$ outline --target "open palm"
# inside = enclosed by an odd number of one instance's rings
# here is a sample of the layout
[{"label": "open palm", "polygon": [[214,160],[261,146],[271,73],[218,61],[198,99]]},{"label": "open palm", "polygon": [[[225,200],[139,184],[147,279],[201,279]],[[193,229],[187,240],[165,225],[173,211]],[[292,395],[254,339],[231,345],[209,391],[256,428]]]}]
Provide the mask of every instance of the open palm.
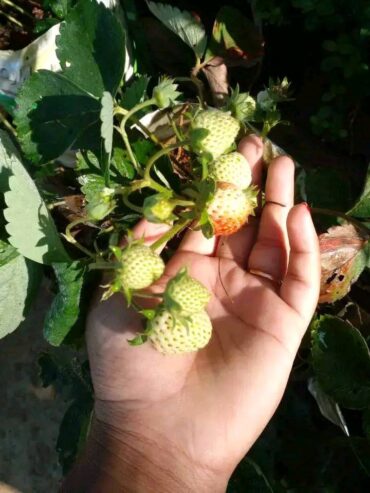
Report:
[{"label": "open palm", "polygon": [[[165,356],[155,351],[149,343],[139,347],[131,347],[126,341],[141,330],[141,319],[135,312],[127,308],[120,294],[103,303],[94,303],[88,321],[88,347],[96,398],[96,415],[98,419],[118,429],[140,428],[140,432],[158,440],[164,439],[196,463],[215,470],[221,468],[230,474],[269,421],[283,394],[296,352],[314,311],[318,297],[320,273],[318,243],[309,212],[304,205],[293,207],[294,165],[290,159],[282,156],[270,163],[266,186],[266,204],[259,218],[231,237],[218,241],[205,239],[200,232],[189,232],[168,265],[162,283],[187,264],[191,275],[201,281],[214,294],[207,308],[214,327],[212,339],[206,348],[196,353],[184,355]],[[241,143],[240,148],[251,165],[254,182],[259,184],[262,166],[262,142],[252,135]],[[136,237],[144,236],[150,245],[163,231],[163,226],[142,222],[135,230]]]}]

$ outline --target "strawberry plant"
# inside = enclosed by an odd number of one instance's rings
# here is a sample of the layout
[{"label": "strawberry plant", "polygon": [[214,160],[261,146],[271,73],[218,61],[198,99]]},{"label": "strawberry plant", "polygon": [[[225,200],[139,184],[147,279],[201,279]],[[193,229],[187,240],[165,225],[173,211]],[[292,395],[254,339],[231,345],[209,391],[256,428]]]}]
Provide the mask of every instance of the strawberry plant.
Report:
[{"label": "strawberry plant", "polygon": [[[248,223],[263,195],[251,182],[251,170],[245,157],[236,150],[241,137],[255,131],[264,139],[266,166],[274,155],[285,153],[268,139],[269,131],[282,121],[279,105],[291,97],[288,79],[273,81],[255,96],[237,86],[231,88],[226,73],[231,66],[244,67],[249,56],[257,64],[262,47],[256,30],[247,43],[243,33],[252,25],[235,7],[222,7],[209,34],[196,16],[172,6],[148,1],[148,10],[191,56],[192,68],[180,76],[142,71],[144,56],[141,40],[131,35],[133,20],[138,14],[131,2],[122,2],[130,16],[118,15],[96,0],[79,0],[75,2],[45,2],[58,18],[64,18],[55,47],[61,70],[37,70],[26,80],[17,96],[13,118],[6,121],[10,132],[1,131],[0,162],[0,189],[2,193],[2,210],[0,222],[1,338],[9,334],[24,320],[43,273],[54,281],[58,291],[44,321],[44,339],[56,349],[39,357],[43,384],[79,389],[67,395],[71,406],[61,426],[58,447],[65,471],[71,466],[87,435],[93,404],[93,392],[84,355],[84,325],[93,289],[104,283],[102,302],[117,292],[142,316],[143,328],[129,343],[133,345],[150,344],[164,355],[196,351],[207,345],[212,336],[212,325],[206,310],[211,294],[183,268],[159,290],[157,284],[180,238],[189,228],[201,231],[206,238],[231,235]],[[336,452],[347,458],[351,472],[359,470],[355,486],[362,489],[370,473],[368,454],[370,391],[369,320],[348,295],[353,284],[369,275],[370,178],[368,174],[362,196],[346,211],[334,210],[317,201],[311,175],[297,163],[297,193],[311,204],[316,218],[331,217],[335,224],[320,236],[322,258],[321,303],[299,354],[286,397],[274,419],[231,479],[229,491],[348,491],[349,479],[343,471],[342,483],[332,478]],[[150,222],[167,225],[167,230],[150,246],[131,235],[132,227],[143,218]],[[290,412],[292,427],[300,429],[304,451],[302,461],[309,463],[313,490],[306,476],[293,473],[301,465],[286,422]],[[131,78],[127,77],[127,55],[136,72]],[[312,435],[317,433],[320,452],[316,458]],[[148,298],[157,300],[155,308],[147,309],[145,303]],[[78,384],[71,376],[70,368],[79,375]],[[329,421],[342,430],[340,437]],[[355,304],[357,316],[349,315]],[[364,431],[356,424],[362,420]]]}]

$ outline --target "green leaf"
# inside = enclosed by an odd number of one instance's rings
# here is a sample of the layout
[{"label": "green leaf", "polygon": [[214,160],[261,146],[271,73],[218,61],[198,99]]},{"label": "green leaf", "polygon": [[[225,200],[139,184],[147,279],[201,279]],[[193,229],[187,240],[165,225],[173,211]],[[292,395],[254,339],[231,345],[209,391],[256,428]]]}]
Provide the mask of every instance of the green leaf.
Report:
[{"label": "green leaf", "polygon": [[44,33],[55,25],[59,23],[59,19],[57,18],[53,18],[50,17],[35,21],[35,25],[33,31],[34,34],[40,35]]},{"label": "green leaf", "polygon": [[[40,70],[32,75],[22,87],[17,98],[17,109],[15,113],[15,122],[17,127],[19,140],[23,150],[29,159],[36,163],[44,163],[58,157],[71,146],[75,148],[79,146],[79,138],[82,139],[86,130],[95,125],[99,132],[99,121],[100,105],[99,101],[67,79],[64,75],[51,72],[44,70]],[[100,144],[98,137],[95,147]]]},{"label": "green leaf", "polygon": [[322,415],[328,420],[337,426],[347,435],[349,435],[348,427],[345,421],[342,413],[337,403],[330,397],[325,393],[315,378],[310,378],[308,382],[308,389],[315,400]]},{"label": "green leaf", "polygon": [[241,11],[231,6],[223,6],[217,14],[212,33],[212,37],[208,46],[206,56],[206,60],[212,59],[213,57],[218,56],[225,58],[231,57],[235,61],[236,58],[245,59],[250,63],[253,58],[259,59],[263,53],[263,41],[260,35],[252,21],[243,15]]},{"label": "green leaf", "polygon": [[[344,211],[348,209],[352,203],[351,196],[351,186],[350,175],[340,169],[319,167],[320,168],[310,168],[306,169],[305,184],[306,200],[311,207],[323,208]],[[337,224],[337,219],[329,216],[320,215],[316,217],[320,222],[321,228],[328,228],[333,225]]]},{"label": "green leaf", "polygon": [[156,148],[155,144],[151,141],[147,139],[140,139],[136,141],[132,144],[132,146],[133,150],[139,162],[144,167],[151,156],[156,150]]},{"label": "green leaf", "polygon": [[121,81],[124,69],[125,45],[122,27],[112,11],[94,0],[81,0],[68,15],[65,22],[61,25],[60,34],[57,39],[57,53],[63,72],[58,74],[43,70],[33,74],[23,86],[17,99],[17,108],[15,118],[20,142],[24,151],[32,162],[45,162],[57,158],[70,147],[100,149],[99,101],[105,90],[115,95]]},{"label": "green leaf", "polygon": [[[132,180],[135,175],[135,170],[126,150],[116,146],[113,150],[110,167],[110,177],[111,185],[120,184],[125,184],[128,180]],[[90,180],[89,175],[92,174],[91,182],[92,188],[94,185],[94,180],[99,187],[101,182],[105,184],[103,177],[99,178],[100,168],[100,164],[98,158],[90,151],[85,153],[77,152],[77,157],[76,170],[81,172],[84,174],[79,178],[79,182],[83,185]]]},{"label": "green leaf", "polygon": [[342,406],[352,409],[362,409],[370,406],[370,357],[368,348],[365,340],[357,329],[349,323],[344,321],[337,317],[326,315],[316,320],[313,325],[312,340],[312,364],[318,380],[323,389]]},{"label": "green leaf", "polygon": [[67,348],[60,348],[48,353],[41,353],[38,360],[40,371],[40,379],[44,387],[52,385],[65,401],[71,402],[70,406],[67,410],[60,427],[56,448],[59,456],[59,460],[63,468],[64,473],[66,473],[74,461],[77,455],[82,449],[89,431],[93,406],[93,391],[88,363],[87,361],[81,363],[74,352]]},{"label": "green leaf", "polygon": [[2,108],[10,114],[13,115],[14,110],[15,106],[15,100],[12,98],[0,93],[0,108]]},{"label": "green leaf", "polygon": [[39,263],[47,263],[67,261],[69,258],[64,248],[52,219],[45,204],[42,199],[35,184],[21,163],[19,156],[14,146],[5,132],[0,131],[0,173],[2,188],[6,188],[5,201],[7,208],[4,212],[4,216],[7,222],[6,229],[9,235],[9,243],[14,247],[25,257]]},{"label": "green leaf", "polygon": [[84,282],[84,278],[86,271],[86,267],[79,262],[68,263],[59,263],[53,264],[54,271],[58,282],[59,291],[54,300],[46,316],[44,324],[44,337],[52,346],[59,346],[64,340],[79,318],[81,293]]},{"label": "green leaf", "polygon": [[89,202],[93,201],[96,196],[101,193],[105,186],[105,182],[104,178],[100,175],[92,174],[83,175],[78,178],[79,183],[82,185],[81,190],[85,196],[87,201]]},{"label": "green leaf", "polygon": [[94,402],[92,398],[88,396],[84,399],[79,399],[73,402],[67,410],[64,416],[60,426],[56,447],[58,454],[59,462],[62,466],[63,474],[67,473],[73,465],[79,454],[84,448],[90,429],[93,412],[93,406]]},{"label": "green leaf", "polygon": [[349,440],[349,444],[359,463],[362,469],[366,471],[367,476],[370,477],[370,445],[369,441],[363,438],[359,437],[351,437]]},{"label": "green leaf", "polygon": [[75,2],[75,0],[43,0],[43,5],[44,7],[49,9],[60,19],[64,19],[70,9]]},{"label": "green leaf", "polygon": [[346,213],[356,217],[363,218],[370,218],[370,164],[369,166],[363,192],[360,197],[357,201],[355,205]]},{"label": "green leaf", "polygon": [[324,168],[322,167],[318,168],[306,169],[306,188],[308,203],[314,207],[328,208],[336,210],[346,210],[349,206],[351,202],[351,193],[350,182],[347,176],[339,170],[332,168]]},{"label": "green leaf", "polygon": [[367,439],[370,441],[370,408],[364,410],[362,417],[362,425],[364,433]]},{"label": "green leaf", "polygon": [[64,347],[55,349],[51,352],[45,352],[40,354],[38,359],[39,373],[39,377],[43,386],[45,387],[53,385],[58,393],[62,396],[63,400],[68,401],[76,400],[87,395],[93,396],[93,389],[89,370],[88,361],[82,362],[76,357],[76,352],[69,348]]},{"label": "green leaf", "polygon": [[230,479],[227,489],[227,493],[244,493],[248,492],[263,493],[274,493],[274,490],[258,464],[248,457],[246,457],[238,466]]},{"label": "green leaf", "polygon": [[105,152],[110,155],[112,151],[113,139],[113,114],[114,102],[112,97],[109,92],[104,92],[101,101],[101,109],[100,113],[101,127],[101,135],[103,139],[104,143]]},{"label": "green leaf", "polygon": [[7,243],[1,240],[0,241],[0,268],[12,261],[14,259],[19,256],[19,254],[15,248]]},{"label": "green leaf", "polygon": [[206,49],[207,37],[204,28],[201,23],[196,20],[188,11],[181,11],[177,8],[172,6],[148,1],[147,3],[150,10],[165,26],[181,38],[195,53],[198,59],[202,58]]},{"label": "green leaf", "polygon": [[127,151],[119,147],[114,147],[113,154],[111,164],[110,172],[112,181],[117,183],[121,183],[123,178],[127,180],[132,180],[135,176],[135,170],[129,157]]},{"label": "green leaf", "polygon": [[0,240],[0,339],[14,331],[24,319],[29,282],[29,273],[26,261],[22,256],[18,254],[14,248],[6,243]]},{"label": "green leaf", "polygon": [[65,22],[61,24],[60,35],[56,41],[58,58],[62,67],[63,75],[76,84],[80,89],[100,98],[105,90],[115,95],[123,76],[125,60],[125,41],[122,27],[114,12],[95,0],[80,0],[67,16]]},{"label": "green leaf", "polygon": [[123,93],[122,98],[120,104],[124,109],[130,110],[139,103],[143,102],[146,96],[148,84],[150,79],[147,75],[143,75],[138,77],[131,83],[129,87],[127,87]]},{"label": "green leaf", "polygon": [[100,170],[100,165],[99,160],[96,156],[91,150],[86,152],[77,152],[76,157],[76,163],[75,170],[79,172],[88,173],[86,172],[97,174]]}]

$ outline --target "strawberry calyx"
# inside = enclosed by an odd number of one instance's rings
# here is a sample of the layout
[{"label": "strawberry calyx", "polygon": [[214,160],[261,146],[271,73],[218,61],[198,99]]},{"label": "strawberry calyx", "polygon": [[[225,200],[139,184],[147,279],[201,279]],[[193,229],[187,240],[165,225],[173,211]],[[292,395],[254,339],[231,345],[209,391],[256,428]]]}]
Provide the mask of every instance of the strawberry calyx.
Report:
[{"label": "strawberry calyx", "polygon": [[155,103],[159,108],[163,109],[175,104],[181,94],[178,90],[177,92],[178,84],[174,83],[173,79],[165,77],[161,80],[158,85],[154,87],[152,94],[152,98]]},{"label": "strawberry calyx", "polygon": [[186,267],[183,267],[167,284],[163,297],[163,303],[166,309],[176,316],[186,317],[205,308],[210,300],[211,296],[208,290],[200,282],[189,275]]}]

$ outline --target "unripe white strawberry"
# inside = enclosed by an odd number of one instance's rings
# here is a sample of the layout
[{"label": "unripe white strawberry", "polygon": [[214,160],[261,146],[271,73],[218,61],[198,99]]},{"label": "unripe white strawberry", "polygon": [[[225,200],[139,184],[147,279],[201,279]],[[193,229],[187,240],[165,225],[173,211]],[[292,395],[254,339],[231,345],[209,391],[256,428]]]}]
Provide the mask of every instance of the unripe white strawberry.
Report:
[{"label": "unripe white strawberry", "polygon": [[148,337],[155,349],[164,354],[182,354],[196,351],[206,346],[210,339],[212,334],[212,323],[207,313],[203,310],[191,315],[185,320],[178,318],[174,318],[170,311],[164,309],[160,309],[154,318],[148,322],[149,326]]},{"label": "unripe white strawberry", "polygon": [[195,279],[188,275],[186,268],[180,270],[178,274],[170,280],[167,284],[163,299],[165,307],[170,311],[179,312],[181,315],[186,316],[200,311],[204,309],[210,300],[211,295],[205,286]]},{"label": "unripe white strawberry", "polygon": [[192,128],[193,132],[202,129],[206,130],[208,134],[196,143],[193,150],[198,154],[210,154],[214,160],[216,159],[227,151],[234,143],[237,136],[240,130],[240,123],[228,113],[218,110],[203,110],[197,114],[192,123]]},{"label": "unripe white strawberry", "polygon": [[151,250],[151,248],[143,244],[135,243],[134,244],[128,245],[122,252],[120,260],[121,264],[121,267],[118,271],[118,277],[123,287],[127,290],[137,290],[146,288],[162,276],[165,266],[161,257]]},{"label": "unripe white strawberry", "polygon": [[247,221],[249,216],[252,215],[257,204],[257,193],[255,189],[250,187],[246,190],[239,189],[233,185],[225,183],[218,183],[215,195],[208,203],[207,210],[209,220],[213,228],[213,234],[217,236],[222,235],[224,236],[233,234],[241,228]]},{"label": "unripe white strawberry", "polygon": [[223,182],[231,184],[242,190],[247,188],[251,183],[251,168],[246,158],[240,152],[231,152],[233,153],[226,154],[220,157],[209,165],[209,175],[217,182]]}]

